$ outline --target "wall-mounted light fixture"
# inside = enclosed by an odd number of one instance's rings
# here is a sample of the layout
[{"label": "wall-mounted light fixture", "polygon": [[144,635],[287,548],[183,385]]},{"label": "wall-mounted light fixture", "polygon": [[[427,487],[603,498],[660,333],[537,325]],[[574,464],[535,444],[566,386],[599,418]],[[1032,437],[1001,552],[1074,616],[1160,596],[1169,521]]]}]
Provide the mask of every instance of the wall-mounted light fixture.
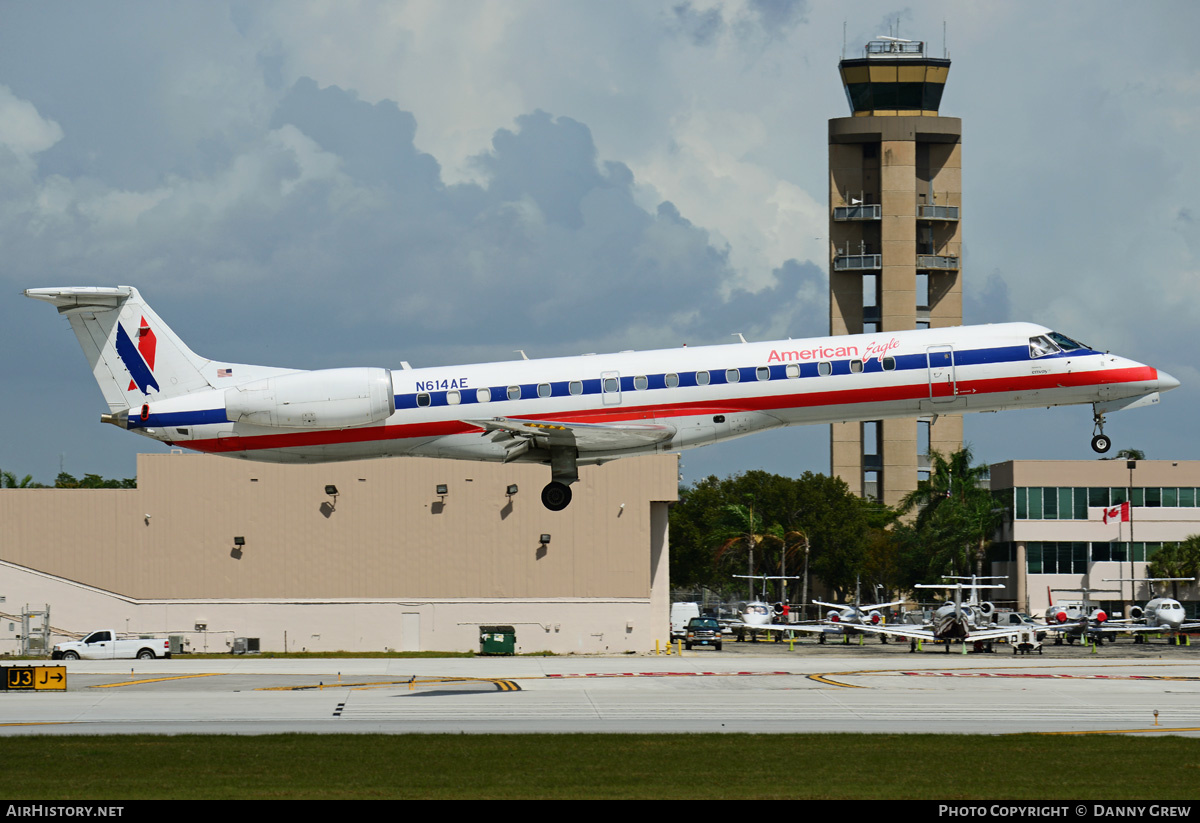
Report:
[{"label": "wall-mounted light fixture", "polygon": [[547,533],[540,534],[539,544],[543,546],[547,546],[551,540],[551,535]]},{"label": "wall-mounted light fixture", "polygon": [[324,488],[325,494],[329,495],[333,500],[328,504],[330,513],[335,510],[337,498],[339,493],[335,484],[327,484]]},{"label": "wall-mounted light fixture", "polygon": [[436,484],[436,494],[440,496],[445,497],[448,493],[448,484]]},{"label": "wall-mounted light fixture", "polygon": [[506,492],[507,496],[512,497],[518,493],[518,484],[511,484],[507,486]]},{"label": "wall-mounted light fixture", "polygon": [[234,546],[241,547],[245,545],[245,540],[244,536],[234,536]]}]

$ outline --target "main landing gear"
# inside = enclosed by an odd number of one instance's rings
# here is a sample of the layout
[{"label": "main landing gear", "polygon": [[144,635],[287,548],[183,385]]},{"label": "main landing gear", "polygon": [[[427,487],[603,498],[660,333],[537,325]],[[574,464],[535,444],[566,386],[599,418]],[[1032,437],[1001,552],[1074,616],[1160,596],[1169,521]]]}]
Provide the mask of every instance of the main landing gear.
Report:
[{"label": "main landing gear", "polygon": [[542,489],[541,498],[543,504],[548,510],[556,512],[565,509],[571,501],[572,493],[569,486],[557,481],[553,481]]},{"label": "main landing gear", "polygon": [[552,480],[542,491],[541,498],[543,505],[552,512],[562,511],[570,504],[572,497],[570,485],[578,480],[577,449],[571,447],[553,446],[550,448]]},{"label": "main landing gear", "polygon": [[1095,452],[1102,454],[1107,453],[1111,447],[1111,440],[1103,433],[1104,421],[1104,415],[1094,409],[1093,417],[1094,423],[1094,435],[1091,441],[1091,446]]}]

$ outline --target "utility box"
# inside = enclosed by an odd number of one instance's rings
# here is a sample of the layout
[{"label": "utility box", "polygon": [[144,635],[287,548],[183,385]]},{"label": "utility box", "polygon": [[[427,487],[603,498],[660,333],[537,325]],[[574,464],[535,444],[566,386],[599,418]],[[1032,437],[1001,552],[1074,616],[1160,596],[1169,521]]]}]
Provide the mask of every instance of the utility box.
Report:
[{"label": "utility box", "polygon": [[515,655],[515,629],[511,626],[480,626],[480,654],[489,655]]},{"label": "utility box", "polygon": [[233,643],[232,654],[257,654],[260,650],[260,638],[235,637]]}]

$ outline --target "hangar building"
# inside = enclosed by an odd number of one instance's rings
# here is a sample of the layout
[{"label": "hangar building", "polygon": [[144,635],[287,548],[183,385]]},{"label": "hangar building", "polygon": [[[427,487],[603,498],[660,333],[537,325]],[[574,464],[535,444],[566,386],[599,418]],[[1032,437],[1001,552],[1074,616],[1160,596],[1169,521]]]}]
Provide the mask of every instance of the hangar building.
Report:
[{"label": "hangar building", "polygon": [[25,489],[0,491],[0,594],[5,596],[0,652],[13,652],[19,643],[21,609],[49,606],[51,627],[59,636],[109,628],[122,632],[182,635],[190,652],[227,651],[236,638],[257,638],[262,651],[478,650],[481,625],[513,625],[519,652],[580,653],[646,651],[669,632],[668,505],[677,498],[678,462],[674,455],[638,457],[581,469],[573,504],[557,514],[542,507],[538,492],[545,483],[545,467],[412,458],[284,467],[197,454],[140,454],[136,490]]}]

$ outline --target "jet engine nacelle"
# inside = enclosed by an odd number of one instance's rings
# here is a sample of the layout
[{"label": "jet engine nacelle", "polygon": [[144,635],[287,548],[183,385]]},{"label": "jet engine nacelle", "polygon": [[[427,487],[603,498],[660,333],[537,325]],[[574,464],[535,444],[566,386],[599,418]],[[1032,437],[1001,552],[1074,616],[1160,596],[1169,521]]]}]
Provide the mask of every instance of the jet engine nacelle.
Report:
[{"label": "jet engine nacelle", "polygon": [[878,611],[872,610],[868,615],[868,622],[873,625],[877,625],[881,623],[882,617]]},{"label": "jet engine nacelle", "polygon": [[978,605],[980,614],[986,617],[992,615],[995,611],[995,605],[987,600]]},{"label": "jet engine nacelle", "polygon": [[1130,615],[1131,619],[1137,620],[1144,619],[1145,613],[1142,607],[1135,605],[1130,607]]},{"label": "jet engine nacelle", "polygon": [[841,618],[840,612],[836,610],[831,610],[827,612],[827,620],[834,623],[840,622]]},{"label": "jet engine nacelle", "polygon": [[395,412],[395,402],[390,371],[380,368],[344,368],[292,373],[251,382],[225,391],[226,415],[230,421],[285,428],[314,429],[347,428],[382,422]]}]

